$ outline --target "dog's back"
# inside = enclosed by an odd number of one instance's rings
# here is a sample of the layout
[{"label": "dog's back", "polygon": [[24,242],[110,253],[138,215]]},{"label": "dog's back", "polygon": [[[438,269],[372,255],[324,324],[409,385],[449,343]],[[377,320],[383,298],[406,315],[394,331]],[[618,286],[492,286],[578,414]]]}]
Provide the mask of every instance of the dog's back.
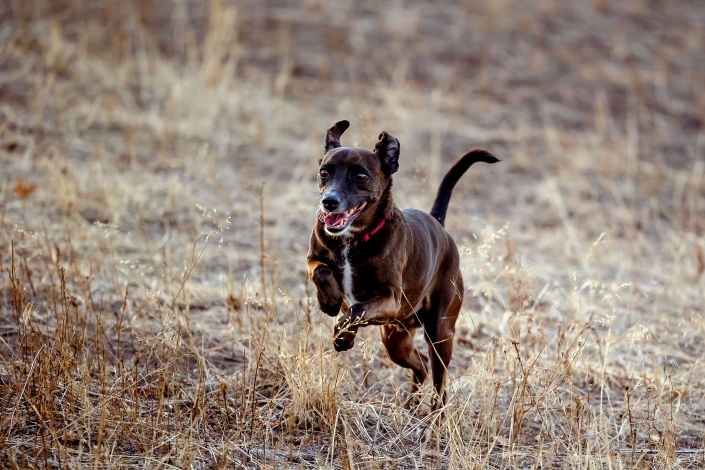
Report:
[{"label": "dog's back", "polygon": [[483,162],[492,164],[500,161],[486,150],[476,149],[465,154],[451,167],[442,180],[431,210],[428,214],[416,209],[403,209],[401,212],[408,224],[407,229],[410,235],[408,250],[412,255],[406,266],[403,278],[411,280],[409,286],[405,281],[405,292],[419,293],[418,297],[408,300],[415,310],[424,300],[431,301],[422,297],[434,291],[435,283],[444,279],[438,274],[445,271],[454,272],[459,269],[459,254],[454,240],[447,232],[444,227],[447,210],[453,189],[461,177],[474,163]]},{"label": "dog's back", "polygon": [[452,269],[458,258],[452,255],[458,251],[453,240],[437,219],[423,211],[409,208],[401,210],[407,234],[405,249],[408,259],[404,267],[404,290],[410,303],[418,310],[417,305],[422,301],[422,297],[432,291],[435,283],[438,279],[438,272],[441,267]]}]

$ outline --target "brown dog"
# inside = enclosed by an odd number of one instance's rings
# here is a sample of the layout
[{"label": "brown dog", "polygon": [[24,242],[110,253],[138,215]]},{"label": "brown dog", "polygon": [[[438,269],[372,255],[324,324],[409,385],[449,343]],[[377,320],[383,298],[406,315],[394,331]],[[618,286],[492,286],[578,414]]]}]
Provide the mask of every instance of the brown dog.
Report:
[{"label": "brown dog", "polygon": [[[414,209],[400,210],[391,199],[392,176],[399,168],[400,141],[383,131],[372,153],[366,149],[341,147],[340,137],[349,126],[349,121],[339,121],[327,131],[325,142],[325,157],[320,161],[319,173],[320,205],[310,242],[307,260],[309,276],[316,286],[319,309],[332,317],[344,312],[334,329],[334,346],[337,351],[352,349],[357,329],[364,325],[379,325],[383,342],[393,362],[413,371],[413,393],[426,378],[428,358],[415,348],[413,338],[414,330],[423,325],[431,359],[433,384],[442,404],[446,398],[444,387],[446,369],[451,359],[455,326],[464,295],[463,281],[459,267],[459,253],[453,240],[443,227],[452,190],[461,176],[475,162],[496,163],[497,159],[485,150],[474,150],[461,157],[443,178],[430,214]],[[434,409],[439,405],[434,399]]]}]

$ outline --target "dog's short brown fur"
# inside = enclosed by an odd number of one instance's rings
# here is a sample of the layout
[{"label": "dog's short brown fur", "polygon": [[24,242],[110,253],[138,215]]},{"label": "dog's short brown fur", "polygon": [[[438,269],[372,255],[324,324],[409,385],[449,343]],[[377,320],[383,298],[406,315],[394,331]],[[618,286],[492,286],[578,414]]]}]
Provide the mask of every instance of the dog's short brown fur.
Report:
[{"label": "dog's short brown fur", "polygon": [[307,260],[309,276],[316,286],[319,308],[332,317],[344,313],[335,326],[334,345],[337,351],[349,350],[353,346],[357,329],[364,325],[379,325],[383,342],[393,362],[413,371],[413,392],[426,379],[428,358],[414,347],[413,332],[423,325],[429,350],[433,383],[441,403],[445,403],[445,373],[452,354],[455,325],[463,299],[464,290],[457,247],[443,225],[452,190],[459,178],[474,162],[496,163],[497,159],[484,150],[474,150],[460,158],[444,177],[430,214],[414,209],[401,210],[394,204],[391,193],[392,176],[398,169],[400,146],[398,139],[383,131],[373,151],[340,146],[340,137],[349,126],[348,121],[340,121],[328,130],[325,141],[325,155],[319,166],[320,207],[311,238]]}]

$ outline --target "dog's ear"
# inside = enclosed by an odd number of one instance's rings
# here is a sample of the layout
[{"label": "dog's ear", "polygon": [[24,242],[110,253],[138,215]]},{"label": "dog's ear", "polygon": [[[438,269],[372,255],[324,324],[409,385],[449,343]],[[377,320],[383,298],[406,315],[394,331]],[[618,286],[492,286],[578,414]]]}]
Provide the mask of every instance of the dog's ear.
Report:
[{"label": "dog's ear", "polygon": [[325,141],[325,153],[333,149],[341,147],[340,139],[343,133],[347,130],[350,125],[349,121],[345,120],[342,120],[337,122],[331,127],[327,130]]},{"label": "dog's ear", "polygon": [[384,172],[390,175],[396,172],[399,167],[398,161],[400,153],[400,144],[398,139],[384,131],[379,134],[379,140],[375,146],[375,152],[380,159]]}]

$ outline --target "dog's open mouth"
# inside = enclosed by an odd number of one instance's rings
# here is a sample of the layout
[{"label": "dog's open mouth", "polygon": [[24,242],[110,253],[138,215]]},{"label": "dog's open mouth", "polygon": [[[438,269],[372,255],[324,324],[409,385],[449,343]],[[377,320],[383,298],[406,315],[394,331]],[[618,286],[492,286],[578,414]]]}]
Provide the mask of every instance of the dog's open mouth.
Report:
[{"label": "dog's open mouth", "polygon": [[347,211],[334,213],[334,212],[327,213],[322,211],[321,209],[318,209],[317,214],[318,219],[325,224],[326,228],[329,232],[339,232],[347,228],[354,219],[363,211],[366,206],[367,202],[364,201],[357,206]]}]

